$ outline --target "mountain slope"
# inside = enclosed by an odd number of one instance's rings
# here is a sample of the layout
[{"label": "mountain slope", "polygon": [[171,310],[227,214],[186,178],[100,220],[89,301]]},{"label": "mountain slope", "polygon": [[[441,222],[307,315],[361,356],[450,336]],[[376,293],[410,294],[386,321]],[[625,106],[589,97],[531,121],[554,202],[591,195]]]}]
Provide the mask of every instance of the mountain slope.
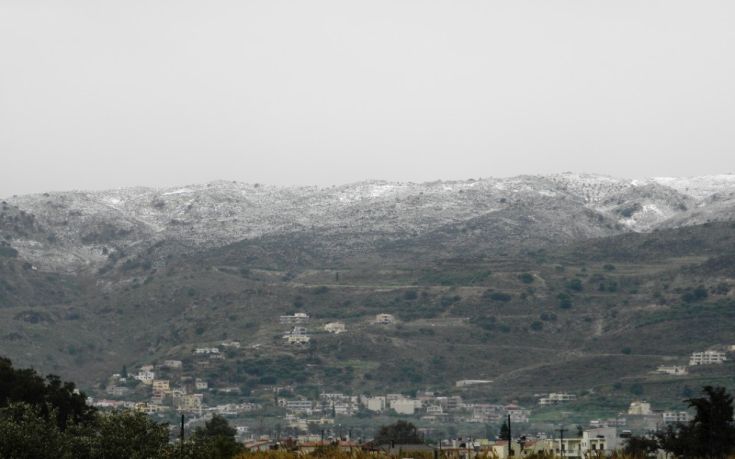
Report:
[{"label": "mountain slope", "polygon": [[[0,235],[28,260],[45,269],[73,271],[98,269],[113,260],[136,256],[162,241],[176,241],[183,250],[222,246],[238,241],[266,237],[311,234],[328,251],[338,252],[369,248],[394,241],[428,241],[452,238],[451,233],[462,232],[467,245],[477,242],[503,246],[531,245],[698,224],[713,220],[729,220],[735,216],[735,179],[728,175],[711,178],[627,180],[601,176],[569,173],[549,176],[536,176],[413,184],[372,181],[327,188],[311,187],[288,188],[220,182],[161,190],[138,188],[97,192],[70,192],[14,197],[5,202],[0,223]],[[7,222],[13,208],[33,221],[33,231],[21,230]]]}]

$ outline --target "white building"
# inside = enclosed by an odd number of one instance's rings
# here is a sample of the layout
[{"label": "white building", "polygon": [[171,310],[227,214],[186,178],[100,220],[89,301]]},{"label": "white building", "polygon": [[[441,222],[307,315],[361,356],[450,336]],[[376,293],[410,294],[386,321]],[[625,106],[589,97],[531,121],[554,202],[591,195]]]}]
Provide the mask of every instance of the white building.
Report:
[{"label": "white building", "polygon": [[346,416],[352,416],[355,412],[355,406],[351,403],[339,402],[335,402],[332,406],[334,411],[335,415]]},{"label": "white building", "polygon": [[376,397],[364,397],[362,400],[363,405],[365,406],[367,410],[377,412],[381,412],[385,410],[386,406],[386,398],[381,396]]},{"label": "white building", "polygon": [[696,352],[691,354],[689,364],[691,366],[713,364],[720,364],[727,360],[725,352],[716,351],[712,350],[708,350],[703,352]]},{"label": "white building", "polygon": [[177,391],[173,392],[173,402],[174,406],[178,411],[191,412],[196,412],[201,413],[202,409],[203,395],[201,394],[183,394]]},{"label": "white building", "polygon": [[656,371],[656,373],[672,375],[687,375],[688,373],[687,367],[683,366],[659,366]]},{"label": "white building", "polygon": [[567,393],[549,393],[548,395],[539,399],[539,405],[551,405],[559,403],[572,401],[576,400],[576,395]]},{"label": "white building", "polygon": [[475,385],[487,384],[492,383],[492,380],[484,380],[474,379],[472,380],[460,380],[456,381],[455,386],[458,387],[463,387]]},{"label": "white building", "polygon": [[342,322],[331,322],[324,325],[324,330],[330,333],[338,334],[346,332],[346,327],[344,323]]},{"label": "white building", "polygon": [[530,410],[521,407],[515,404],[508,404],[504,408],[506,415],[510,416],[511,423],[529,423]]},{"label": "white building", "polygon": [[391,314],[382,313],[376,315],[375,322],[373,323],[379,324],[386,325],[395,323],[395,317]]},{"label": "white building", "polygon": [[309,343],[310,341],[310,337],[305,335],[292,335],[288,334],[290,335],[286,335],[283,337],[289,345],[305,345]]},{"label": "white building", "polygon": [[419,409],[422,403],[418,400],[408,399],[398,399],[390,401],[390,408],[394,410],[397,414],[408,415],[413,415],[418,407]]},{"label": "white building", "polygon": [[677,412],[670,411],[662,413],[662,418],[664,423],[684,423],[690,421],[690,416],[688,412],[684,411]]},{"label": "white building", "polygon": [[602,427],[583,431],[581,442],[581,450],[583,457],[587,457],[602,454],[608,456],[623,446],[621,440],[617,434],[617,429],[613,427]]},{"label": "white building", "polygon": [[283,336],[283,340],[284,338],[288,344],[301,345],[305,345],[310,342],[310,338],[307,334],[307,331],[305,327],[294,326],[290,332]]},{"label": "white building", "polygon": [[164,360],[162,364],[160,366],[165,368],[174,369],[181,369],[183,365],[181,360]]},{"label": "white building", "polygon": [[285,402],[285,408],[289,411],[302,413],[311,414],[313,410],[313,405],[312,401],[306,400],[289,400]]},{"label": "white building", "polygon": [[216,347],[204,347],[202,348],[197,348],[194,350],[194,354],[197,355],[215,355],[220,354],[220,349]]},{"label": "white building", "polygon": [[148,367],[143,367],[139,370],[138,374],[133,377],[138,380],[142,383],[147,385],[151,385],[155,378],[155,373],[152,369],[148,369]]},{"label": "white building", "polygon": [[198,390],[207,390],[208,388],[208,383],[207,381],[200,378],[196,378],[195,381],[195,389]]},{"label": "white building", "polygon": [[309,318],[310,318],[308,314],[300,312],[298,312],[292,315],[283,315],[279,317],[279,322],[283,324],[295,324],[308,322]]},{"label": "white building", "polygon": [[652,412],[650,403],[645,401],[634,401],[630,403],[628,411],[628,415],[650,415]]},{"label": "white building", "polygon": [[308,332],[306,328],[297,326],[293,327],[289,334],[293,336],[306,336]]}]

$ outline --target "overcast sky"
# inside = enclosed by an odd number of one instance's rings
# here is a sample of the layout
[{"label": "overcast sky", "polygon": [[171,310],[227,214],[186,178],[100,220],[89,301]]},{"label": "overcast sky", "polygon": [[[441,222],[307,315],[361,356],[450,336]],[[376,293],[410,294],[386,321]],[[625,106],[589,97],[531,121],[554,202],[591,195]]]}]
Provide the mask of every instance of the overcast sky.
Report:
[{"label": "overcast sky", "polygon": [[69,1],[0,0],[0,196],[49,190],[90,189],[139,185],[164,186],[223,179],[276,184],[337,184],[372,178],[414,181],[573,171],[632,177],[735,172],[735,1],[577,1],[345,0]]}]

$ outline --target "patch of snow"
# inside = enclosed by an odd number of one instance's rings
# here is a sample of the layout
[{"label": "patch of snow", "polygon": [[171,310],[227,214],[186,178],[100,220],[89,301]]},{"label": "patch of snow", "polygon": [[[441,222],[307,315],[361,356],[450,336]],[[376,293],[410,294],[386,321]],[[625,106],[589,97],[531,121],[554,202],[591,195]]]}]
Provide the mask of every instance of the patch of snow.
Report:
[{"label": "patch of snow", "polygon": [[180,189],[164,193],[162,193],[162,196],[172,195],[190,193],[191,193],[195,191],[189,188],[182,188]]}]

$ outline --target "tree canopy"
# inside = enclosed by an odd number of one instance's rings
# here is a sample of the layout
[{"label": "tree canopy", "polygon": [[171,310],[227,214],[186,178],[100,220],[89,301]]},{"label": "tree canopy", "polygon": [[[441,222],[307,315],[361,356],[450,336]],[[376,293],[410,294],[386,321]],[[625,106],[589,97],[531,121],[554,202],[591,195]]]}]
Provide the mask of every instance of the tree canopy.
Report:
[{"label": "tree canopy", "polygon": [[735,453],[735,423],[733,419],[733,398],[724,387],[705,386],[702,391],[704,396],[686,400],[689,406],[697,411],[694,417],[689,423],[670,427],[657,435],[662,449],[681,457],[724,458],[731,454]]},{"label": "tree canopy", "polygon": [[52,415],[60,430],[64,430],[69,422],[82,423],[90,422],[94,417],[95,409],[87,404],[85,394],[78,391],[72,382],[62,382],[58,376],[49,375],[44,379],[32,369],[15,369],[9,359],[0,357],[0,409],[14,403],[25,403],[35,408],[41,416],[47,419]]},{"label": "tree canopy", "polygon": [[403,420],[400,420],[392,424],[381,427],[374,438],[374,442],[377,444],[388,444],[392,443],[401,444],[419,444],[424,443],[423,439],[418,432],[416,427],[411,423]]}]

